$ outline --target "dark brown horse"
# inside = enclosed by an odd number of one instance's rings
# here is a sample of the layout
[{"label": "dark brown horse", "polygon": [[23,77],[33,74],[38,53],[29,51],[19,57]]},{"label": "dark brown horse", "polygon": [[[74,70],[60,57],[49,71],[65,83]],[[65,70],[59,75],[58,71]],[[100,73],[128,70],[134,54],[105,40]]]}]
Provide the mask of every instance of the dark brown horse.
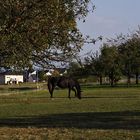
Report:
[{"label": "dark brown horse", "polygon": [[75,80],[69,77],[65,77],[64,76],[60,77],[49,77],[48,80],[48,89],[50,93],[52,99],[53,95],[53,92],[55,87],[57,86],[61,88],[68,88],[69,90],[68,94],[68,98],[72,98],[70,96],[71,89],[72,90],[75,92],[75,96],[80,99],[81,99],[81,88],[77,80]]}]

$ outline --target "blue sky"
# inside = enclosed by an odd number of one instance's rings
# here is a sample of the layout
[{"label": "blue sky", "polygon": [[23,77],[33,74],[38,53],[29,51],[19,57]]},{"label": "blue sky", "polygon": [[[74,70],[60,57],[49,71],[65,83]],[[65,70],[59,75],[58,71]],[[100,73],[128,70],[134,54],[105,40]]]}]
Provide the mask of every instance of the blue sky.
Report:
[{"label": "blue sky", "polygon": [[[114,38],[121,33],[125,35],[126,34],[134,31],[138,29],[138,25],[140,25],[140,0],[93,0],[93,2],[96,8],[93,13],[91,13],[87,16],[86,21],[85,23],[79,22],[78,25],[79,28],[82,33],[86,35],[90,35],[91,37],[95,38],[101,35],[105,38]],[[99,42],[95,44],[97,45],[85,45],[81,54],[83,54],[90,51],[91,50],[94,52],[100,48],[101,44]]]}]

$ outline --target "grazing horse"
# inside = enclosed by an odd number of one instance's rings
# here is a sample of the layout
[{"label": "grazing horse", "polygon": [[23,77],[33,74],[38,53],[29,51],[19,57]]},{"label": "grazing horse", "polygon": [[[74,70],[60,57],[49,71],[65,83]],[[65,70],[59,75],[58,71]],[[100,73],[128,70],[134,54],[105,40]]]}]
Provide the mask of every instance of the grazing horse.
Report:
[{"label": "grazing horse", "polygon": [[57,86],[61,88],[67,88],[69,89],[68,96],[69,100],[71,98],[70,95],[71,90],[73,90],[75,92],[75,96],[80,99],[81,99],[81,89],[79,84],[78,81],[73,79],[69,77],[65,77],[64,76],[60,77],[49,77],[48,80],[48,89],[50,93],[52,99],[53,95],[53,92],[55,87]]}]

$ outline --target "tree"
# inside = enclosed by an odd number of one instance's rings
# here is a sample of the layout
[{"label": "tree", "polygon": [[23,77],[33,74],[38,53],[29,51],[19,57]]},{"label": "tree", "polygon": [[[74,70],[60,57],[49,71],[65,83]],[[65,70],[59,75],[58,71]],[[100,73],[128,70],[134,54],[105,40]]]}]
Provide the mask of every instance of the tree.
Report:
[{"label": "tree", "polygon": [[137,31],[129,36],[129,38],[125,41],[127,42],[123,43],[119,46],[119,50],[120,56],[122,60],[124,68],[123,68],[128,78],[128,84],[132,83],[131,82],[130,79],[132,74],[134,74],[136,78],[136,84],[138,84],[138,78],[140,71],[140,30]]},{"label": "tree", "polygon": [[102,85],[102,78],[104,74],[104,68],[102,60],[101,55],[100,56],[97,52],[96,54],[93,54],[85,58],[85,63],[86,61],[85,68],[86,70],[91,72],[90,73],[90,74],[95,75],[99,78],[100,85]]},{"label": "tree", "polygon": [[78,62],[71,62],[69,65],[68,72],[69,77],[70,76],[73,76],[78,77],[76,76],[80,77],[83,76],[83,69]]},{"label": "tree", "polygon": [[105,43],[101,49],[101,54],[102,62],[105,73],[106,74],[107,74],[110,80],[111,87],[112,86],[113,86],[115,82],[116,82],[120,79],[121,71],[121,65],[119,55],[118,50],[116,46],[110,46],[106,44]]},{"label": "tree", "polygon": [[45,66],[49,65],[54,63],[51,62],[66,61],[71,57],[74,57],[81,48],[83,44],[83,37],[77,27],[76,20],[85,17],[89,11],[88,6],[90,0],[31,0],[0,0],[0,47],[1,45],[0,51],[1,65],[12,67],[27,67],[32,64],[39,66]]}]

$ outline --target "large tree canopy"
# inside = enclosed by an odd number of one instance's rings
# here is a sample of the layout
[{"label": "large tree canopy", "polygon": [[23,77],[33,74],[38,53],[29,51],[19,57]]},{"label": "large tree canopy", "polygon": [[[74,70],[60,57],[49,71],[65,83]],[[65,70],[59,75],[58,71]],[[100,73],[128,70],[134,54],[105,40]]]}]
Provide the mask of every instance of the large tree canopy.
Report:
[{"label": "large tree canopy", "polygon": [[65,61],[72,56],[74,56],[80,50],[83,43],[83,39],[82,35],[78,29],[76,22],[77,18],[80,19],[86,16],[89,11],[88,6],[90,0],[0,0],[0,65],[2,66],[28,67],[29,64],[32,63],[43,66],[48,65],[55,61]]}]

